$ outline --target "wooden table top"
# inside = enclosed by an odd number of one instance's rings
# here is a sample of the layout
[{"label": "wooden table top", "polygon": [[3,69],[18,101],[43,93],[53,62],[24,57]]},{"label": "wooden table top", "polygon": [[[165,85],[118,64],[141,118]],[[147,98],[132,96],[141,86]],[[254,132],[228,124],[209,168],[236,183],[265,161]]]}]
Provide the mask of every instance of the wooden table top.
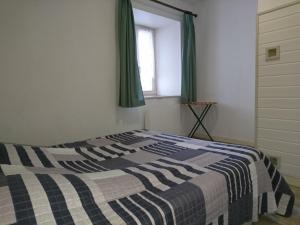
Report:
[{"label": "wooden table top", "polygon": [[185,105],[189,105],[202,106],[209,105],[213,105],[217,104],[217,102],[209,101],[196,101],[198,102],[184,103],[182,104]]}]

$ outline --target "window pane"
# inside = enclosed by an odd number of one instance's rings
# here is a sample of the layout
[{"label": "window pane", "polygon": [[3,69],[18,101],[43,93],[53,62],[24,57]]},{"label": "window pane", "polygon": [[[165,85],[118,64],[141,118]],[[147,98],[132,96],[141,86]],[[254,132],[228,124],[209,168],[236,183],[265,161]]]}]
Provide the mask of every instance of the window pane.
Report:
[{"label": "window pane", "polygon": [[154,81],[155,75],[155,65],[154,44],[154,38],[153,31],[150,29],[142,28],[138,27],[137,30],[138,61],[140,72],[141,82],[143,91],[151,91],[151,92],[155,91]]}]

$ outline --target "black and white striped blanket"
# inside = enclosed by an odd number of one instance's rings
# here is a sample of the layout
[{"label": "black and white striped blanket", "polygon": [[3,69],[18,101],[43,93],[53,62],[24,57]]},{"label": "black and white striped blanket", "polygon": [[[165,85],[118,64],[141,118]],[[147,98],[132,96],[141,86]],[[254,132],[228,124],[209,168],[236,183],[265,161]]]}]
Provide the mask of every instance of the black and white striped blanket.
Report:
[{"label": "black and white striped blanket", "polygon": [[288,217],[292,212],[294,201],[294,195],[284,179],[264,154],[252,148],[243,146],[196,140],[178,136],[143,130],[139,130],[78,142],[70,143],[52,147],[44,147],[4,144],[0,144],[0,224],[13,224],[26,225],[41,224],[45,225],[58,224],[141,225],[241,225],[247,222],[257,221],[260,214],[275,213]]}]

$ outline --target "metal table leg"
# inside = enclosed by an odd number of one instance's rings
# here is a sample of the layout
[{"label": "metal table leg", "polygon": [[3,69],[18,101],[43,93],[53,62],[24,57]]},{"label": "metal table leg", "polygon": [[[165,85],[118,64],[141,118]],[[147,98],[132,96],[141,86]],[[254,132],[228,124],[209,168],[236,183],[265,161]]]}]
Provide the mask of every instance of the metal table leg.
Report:
[{"label": "metal table leg", "polygon": [[[195,132],[193,131],[197,130],[199,125],[198,126],[199,122],[198,119],[197,120],[190,132],[189,131],[188,137],[192,137],[193,136]],[[193,113],[196,118],[197,118],[199,117],[198,116],[190,105],[188,105],[188,106]],[[200,116],[201,118],[206,110],[207,106],[206,105]]]},{"label": "metal table leg", "polygon": [[202,112],[201,113],[199,117],[198,115],[195,111],[190,104],[188,106],[196,118],[197,120],[195,124],[189,134],[188,137],[193,137],[195,133],[198,129],[201,126],[205,132],[208,136],[211,141],[215,141],[213,139],[206,128],[203,123],[202,123],[205,117],[210,109],[212,105],[213,104],[206,105]]},{"label": "metal table leg", "polygon": [[201,121],[203,119],[207,112],[209,107],[209,105],[206,105],[202,112],[201,113],[199,117],[196,112],[194,110],[191,105],[188,105],[188,106],[196,118],[197,120],[194,126],[191,131],[190,130],[189,137],[190,137],[194,136],[195,132],[196,132],[200,125],[199,121]]}]

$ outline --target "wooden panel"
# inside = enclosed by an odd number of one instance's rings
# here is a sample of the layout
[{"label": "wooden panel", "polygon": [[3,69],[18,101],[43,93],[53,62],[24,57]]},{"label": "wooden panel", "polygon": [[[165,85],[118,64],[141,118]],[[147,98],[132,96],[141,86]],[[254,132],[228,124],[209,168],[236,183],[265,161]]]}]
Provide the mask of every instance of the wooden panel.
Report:
[{"label": "wooden panel", "polygon": [[275,156],[280,158],[280,164],[291,164],[296,166],[300,166],[300,155],[298,155],[287,153],[283,155],[282,152],[278,151],[272,150],[261,148],[262,149],[258,149],[267,155],[270,155]]},{"label": "wooden panel", "polygon": [[262,34],[268,32],[276,31],[289,28],[294,27],[299,25],[300,17],[300,13],[297,13],[292,15],[271,20],[263,23],[259,24],[259,28],[260,34]]},{"label": "wooden panel", "polygon": [[[258,118],[257,121],[257,128],[274,129],[278,130],[289,131],[300,132],[300,122],[298,121],[284,120],[274,119],[270,119]],[[300,147],[298,150],[299,151]]]},{"label": "wooden panel", "polygon": [[274,151],[284,152],[286,153],[299,155],[300,144],[295,144],[295,143],[279,141],[275,140],[259,138],[257,140],[257,144],[259,149],[268,149]]},{"label": "wooden panel", "polygon": [[300,87],[298,86],[292,86],[288,87],[258,87],[258,98],[269,98],[267,97],[276,98],[299,98],[300,96]]},{"label": "wooden panel", "polygon": [[259,34],[259,43],[261,44],[270,43],[278,41],[287,40],[297,38],[299,37],[300,30],[300,26],[296,26],[298,27],[287,28],[287,29],[271,32],[266,33],[262,34]]},{"label": "wooden panel", "polygon": [[300,98],[298,99],[280,98],[259,98],[257,102],[257,107],[260,108],[269,108],[286,109],[300,109]]},{"label": "wooden panel", "polygon": [[259,16],[259,23],[261,23],[261,24],[267,21],[270,21],[276,19],[281,18],[292,15],[296,13],[300,13],[300,6],[299,4],[278,10],[262,15]]},{"label": "wooden panel", "polygon": [[279,130],[271,129],[267,129],[259,128],[257,131],[257,136],[261,138],[268,139],[273,139],[281,141],[297,143],[298,144],[300,144],[300,132],[295,132]]},{"label": "wooden panel", "polygon": [[[280,158],[280,170],[288,175],[293,176],[300,177],[300,81],[300,4],[284,8],[259,16],[258,52],[257,87],[257,115],[256,142],[259,149],[269,154]],[[271,47],[276,47],[280,45],[280,58],[276,60],[266,61],[266,48]]]},{"label": "wooden panel", "polygon": [[[258,118],[277,119],[289,120],[293,120],[300,121],[300,110],[288,109],[281,109],[263,108],[259,108],[257,114],[258,112]],[[299,135],[299,139],[300,141],[300,137]]]},{"label": "wooden panel", "polygon": [[291,51],[300,50],[300,38],[297,38],[293,39],[281,41],[264,44],[260,44],[258,47],[259,49],[259,53],[258,51],[259,56],[264,55],[265,55],[265,49],[269,47],[280,46],[280,52],[283,53],[288,52],[286,51]]},{"label": "wooden panel", "polygon": [[258,86],[261,87],[273,87],[292,86],[300,86],[300,74],[296,74],[298,75],[288,75],[270,76],[258,77]]},{"label": "wooden panel", "polygon": [[280,64],[291,63],[300,62],[300,50],[294,50],[296,51],[282,52],[280,54],[280,60],[274,60],[266,61],[266,57],[265,55],[261,56],[259,56],[258,61],[259,65],[262,66],[271,65]]},{"label": "wooden panel", "polygon": [[[300,177],[299,172],[300,171],[300,167],[298,166],[293,165],[289,164],[281,164],[280,169],[280,171],[283,175],[287,175],[298,178]],[[289,224],[289,225],[293,225],[293,224]],[[296,225],[296,224],[295,222],[294,225]],[[287,222],[286,224],[288,224]]]},{"label": "wooden panel", "polygon": [[259,76],[276,75],[293,74],[298,74],[300,70],[300,63],[290,63],[288,64],[281,64],[265,66],[258,66],[258,70]]}]

